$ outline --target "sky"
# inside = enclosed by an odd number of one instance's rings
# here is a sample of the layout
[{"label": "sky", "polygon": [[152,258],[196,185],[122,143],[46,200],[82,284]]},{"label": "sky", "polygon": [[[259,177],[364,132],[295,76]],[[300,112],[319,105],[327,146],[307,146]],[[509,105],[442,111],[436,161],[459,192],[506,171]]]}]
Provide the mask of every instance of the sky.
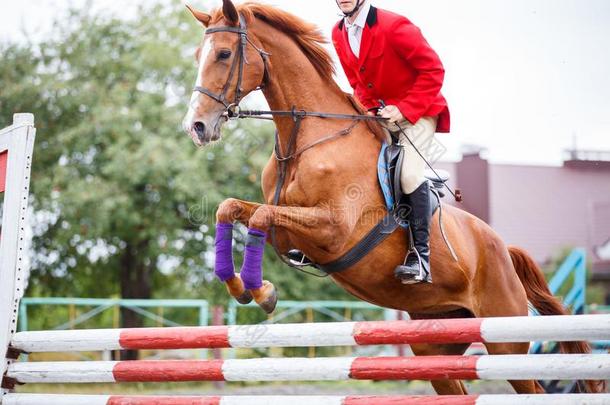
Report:
[{"label": "sky", "polygon": [[[448,101],[452,117],[452,134],[439,134],[437,139],[449,149],[444,160],[458,160],[463,146],[477,145],[485,149],[485,156],[494,163],[549,165],[561,165],[564,150],[576,146],[581,149],[610,150],[610,0],[373,0],[372,4],[404,15],[421,28],[424,35],[440,56],[446,70],[443,92]],[[0,10],[0,40],[18,40],[22,38],[22,29],[35,35],[49,30],[54,16],[66,9],[70,5],[83,5],[85,0],[3,0]],[[340,18],[334,0],[265,0],[317,24],[329,38],[332,25]],[[133,15],[139,0],[90,0],[96,9],[119,12],[123,15]],[[189,0],[190,4],[204,11],[220,4],[221,0]],[[338,81],[346,91],[351,91],[339,67]],[[193,38],[193,48],[200,39]]]}]

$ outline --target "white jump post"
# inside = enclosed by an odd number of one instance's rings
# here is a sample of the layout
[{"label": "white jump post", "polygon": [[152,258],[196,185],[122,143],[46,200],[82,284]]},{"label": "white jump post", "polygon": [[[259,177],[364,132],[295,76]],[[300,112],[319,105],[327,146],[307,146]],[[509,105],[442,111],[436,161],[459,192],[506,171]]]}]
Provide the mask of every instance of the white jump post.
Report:
[{"label": "white jump post", "polygon": [[[4,193],[0,240],[0,350],[2,354],[0,358],[0,380],[7,369],[11,360],[5,356],[10,342],[17,329],[17,317],[20,299],[23,295],[29,273],[25,257],[25,231],[27,222],[28,200],[33,147],[35,137],[34,118],[32,114],[14,114],[13,125],[0,130],[0,191]],[[2,397],[8,390],[3,387],[0,391],[0,402]]]}]

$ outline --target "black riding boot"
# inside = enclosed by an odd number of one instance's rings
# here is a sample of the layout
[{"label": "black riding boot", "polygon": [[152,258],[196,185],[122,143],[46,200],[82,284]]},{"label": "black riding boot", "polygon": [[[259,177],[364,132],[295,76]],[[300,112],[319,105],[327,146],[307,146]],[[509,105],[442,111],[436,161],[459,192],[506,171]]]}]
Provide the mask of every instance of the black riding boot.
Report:
[{"label": "black riding boot", "polygon": [[423,282],[432,282],[430,271],[429,256],[430,252],[429,243],[430,205],[429,185],[427,181],[419,186],[416,190],[407,196],[411,207],[408,217],[410,231],[413,239],[412,244],[414,248],[409,250],[404,264],[396,267],[394,272],[395,276],[405,284],[411,284]]}]

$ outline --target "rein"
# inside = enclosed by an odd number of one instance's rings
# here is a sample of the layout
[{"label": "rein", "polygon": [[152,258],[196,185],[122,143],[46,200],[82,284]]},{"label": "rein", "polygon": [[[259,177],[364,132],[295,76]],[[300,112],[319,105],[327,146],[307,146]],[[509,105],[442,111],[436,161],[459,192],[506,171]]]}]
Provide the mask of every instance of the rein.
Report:
[{"label": "rein", "polygon": [[[292,159],[307,150],[317,145],[348,134],[361,121],[380,121],[386,119],[378,116],[355,114],[344,114],[317,112],[298,110],[294,107],[290,110],[242,110],[239,106],[243,91],[242,85],[244,69],[244,65],[248,63],[245,53],[248,43],[261,55],[264,65],[263,83],[257,88],[262,89],[268,77],[268,58],[271,54],[255,45],[248,36],[247,25],[244,18],[240,13],[239,18],[239,27],[227,26],[213,27],[206,30],[205,35],[223,32],[234,33],[240,36],[236,56],[233,60],[226,83],[220,93],[216,93],[207,88],[200,86],[195,86],[193,90],[206,95],[224,106],[226,110],[224,115],[232,119],[248,118],[259,119],[271,119],[275,117],[291,117],[295,123],[291,134],[286,157],[281,153],[278,134],[276,131],[275,142],[275,157],[280,162]],[[307,117],[343,120],[351,120],[355,122],[346,128],[334,134],[318,140],[295,152],[292,148],[300,127],[300,121]],[[227,101],[227,94],[237,69],[237,81],[235,89],[235,96],[232,102]]]},{"label": "rein", "polygon": [[371,121],[384,121],[388,119],[379,116],[352,114],[325,113],[323,112],[314,112],[302,110],[297,110],[293,108],[292,110],[237,110],[234,112],[229,112],[229,118],[247,118],[264,119],[269,118],[266,116],[295,117],[305,118],[307,117],[324,118],[342,120]]},{"label": "rein", "polygon": [[[321,113],[308,113],[304,111],[298,111],[294,108],[290,111],[268,111],[267,113],[274,115],[291,116],[295,122],[291,132],[285,154],[282,150],[279,133],[276,129],[275,134],[275,140],[274,153],[277,163],[277,178],[274,196],[272,202],[273,205],[279,205],[281,193],[285,183],[289,162],[304,152],[318,145],[350,134],[353,129],[361,121],[348,115],[341,119],[352,119],[353,121],[349,126],[333,134],[326,136],[311,143],[295,151],[296,141],[303,119],[308,116],[314,116],[309,114],[323,114]],[[306,274],[322,278],[327,277],[329,273],[320,274],[306,270],[298,266],[294,266],[279,250],[277,246],[276,227],[272,225],[270,229],[271,244],[277,255],[283,263]],[[257,118],[254,115],[249,118]],[[261,111],[253,111],[258,113]]]},{"label": "rein", "polygon": [[[360,122],[354,121],[351,125],[333,134],[329,135],[317,140],[286,156],[282,156],[279,152],[279,147],[276,150],[275,157],[278,162],[284,162],[292,159],[300,155],[304,152],[320,144],[349,134],[355,126]],[[279,146],[279,136],[276,131],[276,140],[275,144]]]},{"label": "rein", "polygon": [[[380,121],[386,119],[378,116],[355,114],[344,114],[317,112],[298,110],[294,107],[290,110],[241,110],[239,104],[242,98],[243,90],[242,86],[244,67],[248,62],[245,54],[248,43],[261,55],[264,65],[263,83],[257,88],[261,90],[269,77],[268,68],[268,58],[271,54],[260,48],[252,42],[248,36],[247,24],[242,14],[239,14],[239,27],[227,26],[213,27],[205,30],[205,35],[223,32],[234,33],[240,36],[238,44],[237,53],[232,62],[227,80],[220,93],[216,93],[202,86],[195,86],[192,90],[206,95],[224,106],[226,110],[225,115],[229,118],[237,119],[241,118],[270,119],[274,117],[291,117],[296,122],[301,119],[309,117],[345,120],[366,121]],[[227,94],[237,69],[237,80],[234,99],[230,103],[227,99]]]}]

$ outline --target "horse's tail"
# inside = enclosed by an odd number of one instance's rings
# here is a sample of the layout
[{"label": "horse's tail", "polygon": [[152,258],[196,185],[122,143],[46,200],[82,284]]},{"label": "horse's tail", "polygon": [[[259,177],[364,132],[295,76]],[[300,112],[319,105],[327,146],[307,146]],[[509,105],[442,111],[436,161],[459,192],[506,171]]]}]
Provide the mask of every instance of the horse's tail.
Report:
[{"label": "horse's tail", "polygon": [[[526,291],[527,298],[540,315],[569,315],[560,300],[552,294],[548,287],[542,271],[529,254],[523,249],[513,246],[509,246],[508,249],[517,274]],[[591,346],[586,342],[580,341],[574,341],[570,342],[559,342],[561,353],[591,353]],[[597,393],[606,391],[606,381],[584,381],[584,387],[586,392],[590,392]]]}]

